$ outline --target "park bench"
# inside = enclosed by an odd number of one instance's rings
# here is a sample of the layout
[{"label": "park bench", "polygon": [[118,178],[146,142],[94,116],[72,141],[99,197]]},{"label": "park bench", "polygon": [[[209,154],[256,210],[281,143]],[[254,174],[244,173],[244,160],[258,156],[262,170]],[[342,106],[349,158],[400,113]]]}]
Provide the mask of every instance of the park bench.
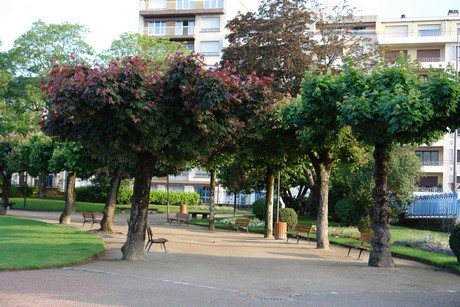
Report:
[{"label": "park bench", "polygon": [[13,206],[17,203],[13,202],[8,202],[8,205],[6,205],[10,208],[8,209],[13,209]]},{"label": "park bench", "polygon": [[237,218],[234,225],[230,225],[229,230],[234,229],[236,229],[239,234],[239,229],[246,230],[248,234],[248,232],[249,222],[250,224],[250,219],[241,218]]},{"label": "park bench", "polygon": [[364,243],[366,243],[370,244],[370,242],[372,238],[374,235],[374,233],[370,232],[372,233],[361,233],[360,238],[361,244],[359,245],[349,244],[345,244],[344,246],[349,248],[347,256],[349,256],[351,249],[356,249],[360,251],[359,253],[358,260],[359,260],[361,256],[364,251],[371,252],[373,248],[365,246],[364,247]]},{"label": "park bench", "polygon": [[158,238],[154,239],[153,236],[153,232],[151,226],[147,226],[147,233],[148,239],[145,248],[149,252],[152,245],[155,244],[159,244],[163,251],[163,248],[166,253],[166,248],[165,243],[169,241],[168,240],[164,238]]},{"label": "park bench", "polygon": [[95,214],[91,212],[82,212],[84,220],[83,223],[82,228],[86,222],[90,222],[92,223],[91,228],[96,222],[96,224],[100,224],[101,221],[100,220],[96,218]]},{"label": "park bench", "polygon": [[189,225],[188,221],[190,217],[190,214],[188,213],[176,213],[175,217],[171,217],[169,218],[170,222],[170,226],[172,222],[175,221],[181,225],[183,223],[187,224],[187,226]]},{"label": "park bench", "polygon": [[309,245],[310,243],[310,234],[315,231],[315,226],[313,225],[301,225],[297,224],[295,228],[295,233],[290,233],[288,232],[286,233],[287,237],[287,241],[285,242],[288,242],[290,237],[293,237],[297,239],[297,243],[298,243],[300,239],[304,239],[308,240]]},{"label": "park bench", "polygon": [[191,215],[192,219],[196,219],[198,214],[201,214],[202,215],[202,219],[204,219],[208,217],[209,213],[210,212],[189,212]]}]

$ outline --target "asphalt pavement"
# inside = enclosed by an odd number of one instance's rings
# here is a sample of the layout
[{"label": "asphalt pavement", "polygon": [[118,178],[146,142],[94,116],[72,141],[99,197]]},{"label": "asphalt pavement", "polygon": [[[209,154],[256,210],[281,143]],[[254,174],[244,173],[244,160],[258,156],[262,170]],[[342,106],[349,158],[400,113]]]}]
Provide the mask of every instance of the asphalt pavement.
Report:
[{"label": "asphalt pavement", "polygon": [[[126,239],[127,228],[126,219],[130,216],[126,213],[116,215],[114,234],[100,234],[106,245],[106,252],[93,261],[80,265],[55,269],[0,272],[0,306],[208,306],[441,306],[460,306],[460,276],[446,271],[412,261],[395,258],[395,268],[374,268],[367,265],[368,253],[362,260],[357,260],[358,252],[354,251],[347,257],[347,249],[332,244],[330,250],[317,250],[315,243],[302,242],[268,239],[259,234],[220,230],[210,231],[202,227],[168,224],[164,214],[150,214],[148,223],[153,227],[154,237],[168,238],[167,252],[161,251],[159,245],[154,245],[150,252],[145,252],[145,261],[122,261],[120,249]],[[9,210],[8,215],[40,220],[58,225],[59,212],[33,212],[18,210]],[[89,224],[82,227],[83,218],[78,212],[72,216],[72,227],[90,230]]]}]

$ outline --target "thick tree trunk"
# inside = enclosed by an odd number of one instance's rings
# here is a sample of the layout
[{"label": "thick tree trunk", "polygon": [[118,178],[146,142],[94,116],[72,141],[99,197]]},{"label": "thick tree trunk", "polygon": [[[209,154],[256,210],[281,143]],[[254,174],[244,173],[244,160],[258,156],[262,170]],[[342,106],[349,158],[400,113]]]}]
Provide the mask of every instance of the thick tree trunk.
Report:
[{"label": "thick tree trunk", "polygon": [[46,195],[46,183],[47,173],[44,173],[39,175],[39,183],[38,181],[39,189],[39,198],[44,198]]},{"label": "thick tree trunk", "polygon": [[62,224],[70,224],[71,220],[71,215],[75,210],[75,190],[76,176],[76,172],[69,172],[67,180],[64,209],[59,219],[59,223]]},{"label": "thick tree trunk", "polygon": [[154,165],[152,156],[148,153],[139,153],[137,156],[134,187],[133,189],[132,204],[130,219],[131,221],[128,231],[127,240],[121,249],[123,254],[122,260],[144,260],[144,248],[148,210],[149,198],[153,165]]},{"label": "thick tree trunk", "polygon": [[316,154],[312,153],[308,154],[315,170],[316,176],[313,191],[313,204],[317,206],[317,224],[316,229],[317,249],[329,249],[328,226],[328,206],[329,184],[330,175],[334,162],[328,150]]},{"label": "thick tree trunk", "polygon": [[101,226],[100,231],[111,233],[113,232],[113,224],[114,218],[117,199],[123,172],[121,165],[113,175],[109,189],[107,195],[105,206],[103,212],[103,217],[101,221]]},{"label": "thick tree trunk", "polygon": [[209,230],[215,230],[215,195],[216,175],[216,171],[217,170],[213,169],[210,172],[211,177],[210,180],[210,211],[209,226]]},{"label": "thick tree trunk", "polygon": [[388,186],[387,186],[389,167],[389,151],[388,147],[382,144],[376,144],[373,155],[375,162],[375,171],[374,176],[375,186],[372,193],[374,200],[374,205],[370,210],[371,226],[374,231],[374,236],[371,241],[373,248],[368,261],[369,266],[378,267],[393,267],[394,263],[391,256],[390,245],[390,212],[388,196]]},{"label": "thick tree trunk", "polygon": [[273,206],[274,186],[275,178],[274,173],[271,169],[267,169],[266,178],[267,189],[266,200],[266,209],[265,230],[264,237],[267,238],[273,238]]},{"label": "thick tree trunk", "polygon": [[9,200],[10,196],[11,184],[12,174],[7,172],[1,171],[2,181],[2,206],[0,212],[1,215],[6,215],[7,213]]}]

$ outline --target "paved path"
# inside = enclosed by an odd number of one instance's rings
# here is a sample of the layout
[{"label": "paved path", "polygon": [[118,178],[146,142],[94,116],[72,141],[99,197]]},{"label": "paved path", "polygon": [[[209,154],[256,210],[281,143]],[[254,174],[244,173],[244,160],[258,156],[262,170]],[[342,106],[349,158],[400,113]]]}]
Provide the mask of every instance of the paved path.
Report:
[{"label": "paved path", "polygon": [[[121,260],[120,248],[125,241],[127,228],[126,221],[128,214],[118,214],[115,222],[116,226],[114,235],[103,235],[106,245],[106,251],[97,261],[77,266],[45,270],[0,272],[0,306],[317,306],[420,306],[460,306],[460,276],[411,261],[395,259],[395,268],[370,268],[365,260],[357,260],[356,254],[346,258],[347,249],[332,246],[330,251],[317,250],[314,244],[289,242],[263,239],[262,235],[231,232],[218,230],[213,232],[194,226],[183,226],[165,224],[165,215],[155,214],[149,215],[149,224],[153,226],[155,236],[168,238],[167,253],[161,252],[158,246],[145,255],[145,261],[131,262]],[[59,213],[40,213],[11,210],[9,215],[42,220],[57,224]],[[81,228],[82,220],[81,214],[74,214],[72,226]]]}]

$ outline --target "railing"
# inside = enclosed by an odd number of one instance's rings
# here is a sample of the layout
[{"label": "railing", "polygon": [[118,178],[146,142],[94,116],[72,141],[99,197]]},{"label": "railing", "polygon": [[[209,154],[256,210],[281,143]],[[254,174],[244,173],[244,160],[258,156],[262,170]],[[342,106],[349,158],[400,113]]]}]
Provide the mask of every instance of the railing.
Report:
[{"label": "railing", "polygon": [[444,58],[440,57],[421,57],[417,58],[418,61],[423,62],[444,62],[445,60]]},{"label": "railing", "polygon": [[393,38],[414,37],[422,37],[443,36],[447,36],[456,37],[457,35],[456,30],[452,31],[430,30],[420,30],[418,31],[411,31],[395,32],[385,33],[385,31],[382,31],[377,33],[379,37],[384,38]]},{"label": "railing", "polygon": [[144,33],[153,36],[193,36],[194,34],[194,26],[184,26],[180,27],[172,26],[166,26],[164,27],[154,28],[144,27]]},{"label": "railing", "polygon": [[458,199],[456,193],[447,193],[445,194],[436,194],[417,196],[414,201],[408,209],[406,217],[416,217],[435,218],[439,218],[458,217],[459,211]]},{"label": "railing", "polygon": [[425,166],[443,166],[443,161],[422,161],[422,165]]},{"label": "railing", "polygon": [[152,10],[156,11],[161,10],[182,10],[205,9],[223,9],[223,0],[174,0],[160,1],[150,0],[147,4],[144,0],[140,0],[140,10]]}]

